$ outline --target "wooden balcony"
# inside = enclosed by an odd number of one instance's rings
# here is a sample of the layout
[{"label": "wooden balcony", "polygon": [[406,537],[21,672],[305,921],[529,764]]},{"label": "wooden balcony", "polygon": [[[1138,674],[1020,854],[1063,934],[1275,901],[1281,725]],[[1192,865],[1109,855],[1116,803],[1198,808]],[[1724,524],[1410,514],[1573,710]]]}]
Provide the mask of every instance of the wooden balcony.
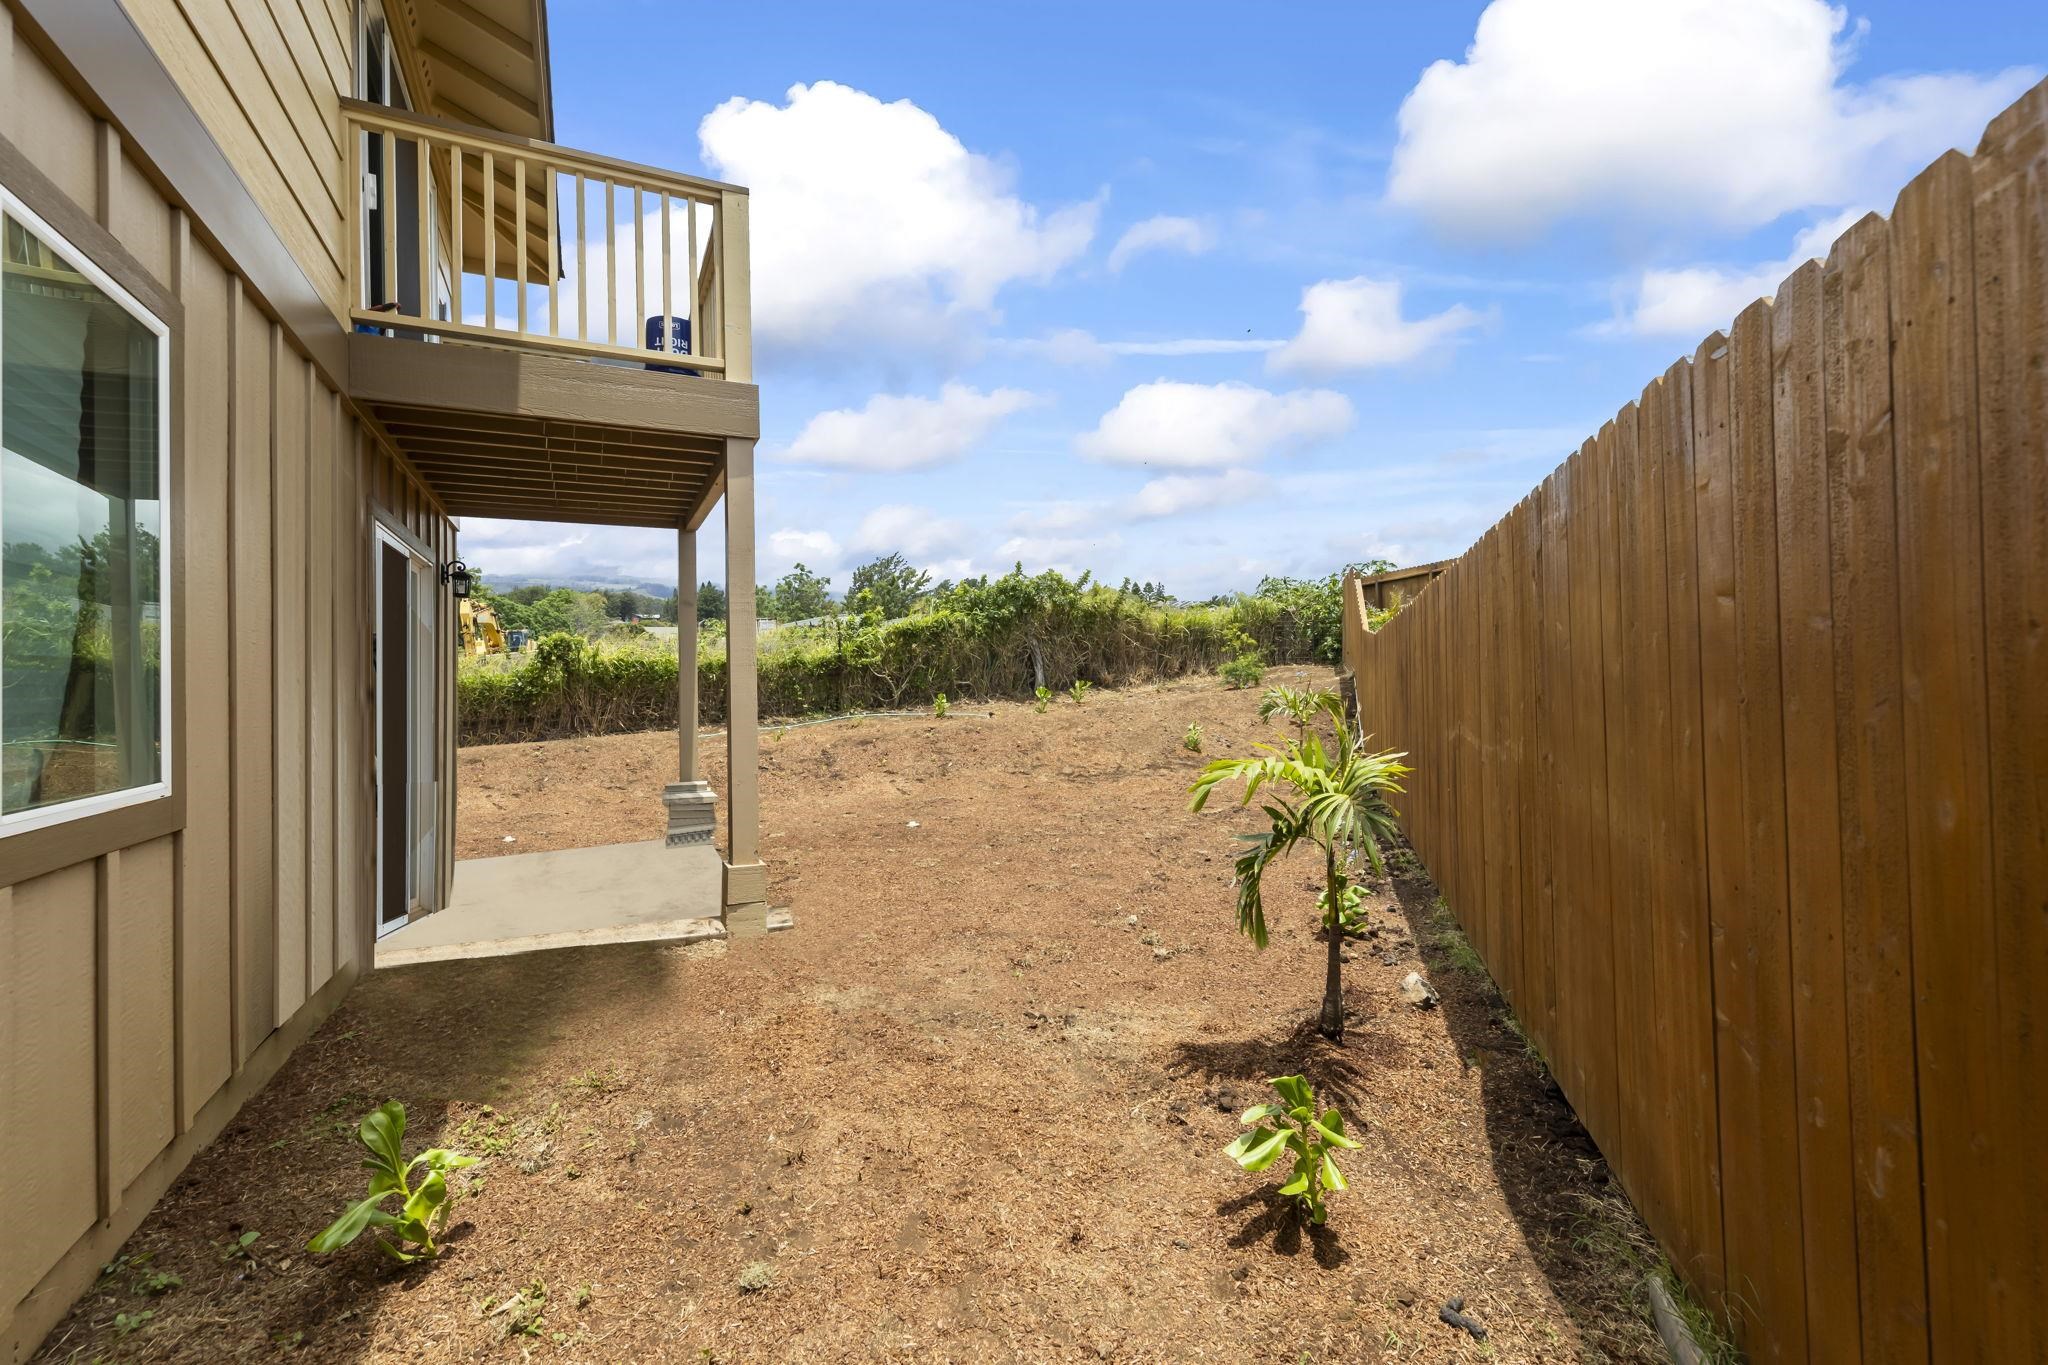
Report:
[{"label": "wooden balcony", "polygon": [[[724,490],[729,443],[758,435],[758,392],[751,381],[746,190],[356,101],[345,101],[352,184],[349,369],[349,390],[454,514],[695,529]],[[687,339],[688,355],[660,349],[665,334]]]},{"label": "wooden balcony", "polygon": [[747,192],[742,188],[353,100],[343,100],[350,160],[349,303],[357,328],[645,364],[657,318],[683,319],[688,325],[690,360],[683,368],[702,377],[751,380]]}]

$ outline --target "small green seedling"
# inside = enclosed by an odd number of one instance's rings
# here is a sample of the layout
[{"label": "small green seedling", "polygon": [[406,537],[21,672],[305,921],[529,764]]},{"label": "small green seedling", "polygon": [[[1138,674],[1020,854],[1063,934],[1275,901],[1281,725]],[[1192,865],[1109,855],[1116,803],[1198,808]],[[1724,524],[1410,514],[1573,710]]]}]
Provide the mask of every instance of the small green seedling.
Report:
[{"label": "small green seedling", "polygon": [[1087,680],[1077,678],[1070,686],[1068,693],[1071,698],[1077,705],[1082,703],[1092,686]]},{"label": "small green seedling", "polygon": [[1194,753],[1200,753],[1202,749],[1203,733],[1202,726],[1197,722],[1189,725],[1182,738],[1183,747],[1187,750]]},{"label": "small green seedling", "polygon": [[[368,1153],[362,1164],[371,1172],[366,1197],[349,1208],[335,1222],[308,1242],[308,1250],[317,1253],[331,1252],[354,1241],[368,1228],[391,1229],[397,1241],[377,1237],[379,1248],[402,1264],[437,1256],[441,1251],[432,1238],[447,1211],[446,1173],[475,1165],[478,1159],[441,1148],[428,1149],[406,1163],[401,1152],[406,1119],[403,1105],[393,1099],[367,1114],[358,1130],[358,1140]],[[402,1203],[396,1216],[380,1206],[395,1194]],[[426,1173],[416,1186],[411,1183],[412,1173],[423,1166]]]},{"label": "small green seedling", "polygon": [[940,693],[935,696],[933,707],[933,714],[936,719],[943,719],[949,712],[949,703],[945,693]]},{"label": "small green seedling", "polygon": [[221,1257],[223,1261],[243,1260],[253,1262],[254,1258],[252,1248],[262,1235],[258,1231],[250,1230],[242,1233],[235,1239],[225,1244]]},{"label": "small green seedling", "polygon": [[133,1292],[146,1297],[160,1297],[182,1286],[182,1278],[173,1272],[150,1270],[145,1272],[130,1285]]},{"label": "small green seedling", "polygon": [[1053,694],[1049,688],[1043,685],[1038,685],[1035,690],[1035,711],[1040,714],[1045,714]]},{"label": "small green seedling", "polygon": [[1296,1199],[1313,1226],[1326,1223],[1325,1193],[1348,1188],[1332,1156],[1334,1148],[1356,1149],[1361,1145],[1346,1136],[1342,1114],[1333,1106],[1317,1114],[1313,1089],[1302,1075],[1268,1078],[1284,1102],[1257,1105],[1242,1114],[1240,1123],[1257,1126],[1237,1138],[1224,1152],[1248,1172],[1264,1171],[1290,1152],[1295,1157],[1290,1177],[1278,1193]]},{"label": "small green seedling", "polygon": [[136,1313],[118,1312],[115,1316],[113,1324],[117,1339],[124,1339],[146,1326],[155,1315],[153,1310],[142,1310]]}]

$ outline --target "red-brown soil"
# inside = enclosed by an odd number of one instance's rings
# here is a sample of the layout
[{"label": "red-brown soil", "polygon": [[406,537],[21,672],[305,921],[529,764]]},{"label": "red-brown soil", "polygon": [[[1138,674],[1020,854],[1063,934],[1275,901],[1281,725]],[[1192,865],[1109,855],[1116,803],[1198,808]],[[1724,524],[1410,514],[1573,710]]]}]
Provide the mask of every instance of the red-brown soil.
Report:
[{"label": "red-brown soil", "polygon": [[[1412,866],[1375,897],[1377,933],[1351,949],[1346,1042],[1333,1047],[1312,1032],[1324,948],[1309,927],[1316,869],[1304,857],[1271,878],[1272,947],[1258,953],[1232,927],[1231,836],[1254,822],[1234,808],[1189,814],[1184,789],[1206,756],[1244,752],[1260,734],[1255,697],[1205,679],[935,721],[869,720],[799,729],[763,743],[764,848],[775,902],[795,910],[795,931],[726,945],[624,945],[406,968],[370,975],[174,1188],[123,1251],[131,1260],[82,1301],[45,1347],[44,1360],[597,1361],[1114,1361],[1659,1360],[1623,1247],[1641,1231],[1607,1185],[1605,1166],[1510,1028],[1489,983],[1445,958],[1429,885]],[[674,737],[657,734],[465,750],[460,769],[463,855],[655,837]],[[323,1258],[301,1248],[362,1186],[349,1133],[364,1109],[391,1096],[410,1109],[409,1150],[440,1142],[480,1154],[441,1262],[398,1270],[363,1243]],[[1244,1174],[1220,1154],[1267,1076],[1299,1070],[1364,1131],[1326,1230],[1307,1234],[1272,1196],[1278,1180]],[[1444,995],[1435,1011],[1404,1004],[1396,983],[1422,966]],[[538,1281],[546,1300],[526,1332],[500,1304]],[[1437,1318],[1453,1295],[1491,1332],[1483,1345]],[[133,1286],[149,1270],[179,1275],[180,1286],[147,1300]],[[222,1252],[244,1230],[260,1232],[252,1264]],[[1203,725],[1203,755],[1182,748],[1189,722]],[[154,1313],[123,1337],[115,1316]],[[740,1288],[757,1263],[768,1287]]]}]

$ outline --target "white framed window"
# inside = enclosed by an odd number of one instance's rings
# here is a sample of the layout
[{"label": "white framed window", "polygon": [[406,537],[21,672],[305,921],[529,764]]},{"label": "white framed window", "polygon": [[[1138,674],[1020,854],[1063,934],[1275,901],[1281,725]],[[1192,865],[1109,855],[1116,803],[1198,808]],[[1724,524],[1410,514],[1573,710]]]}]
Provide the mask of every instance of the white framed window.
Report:
[{"label": "white framed window", "polygon": [[0,837],[171,795],[170,363],[168,326],[0,184]]}]

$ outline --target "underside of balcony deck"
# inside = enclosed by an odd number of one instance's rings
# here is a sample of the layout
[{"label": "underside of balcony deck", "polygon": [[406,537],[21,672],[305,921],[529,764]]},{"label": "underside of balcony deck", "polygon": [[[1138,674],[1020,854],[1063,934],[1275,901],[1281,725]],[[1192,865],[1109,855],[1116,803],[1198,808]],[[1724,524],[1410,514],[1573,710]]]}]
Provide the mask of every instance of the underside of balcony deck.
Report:
[{"label": "underside of balcony deck", "polygon": [[506,347],[422,341],[359,333],[349,337],[349,387],[455,516],[498,517],[645,527],[697,527],[722,492],[727,440],[756,438],[759,428],[758,389],[753,385]]}]

